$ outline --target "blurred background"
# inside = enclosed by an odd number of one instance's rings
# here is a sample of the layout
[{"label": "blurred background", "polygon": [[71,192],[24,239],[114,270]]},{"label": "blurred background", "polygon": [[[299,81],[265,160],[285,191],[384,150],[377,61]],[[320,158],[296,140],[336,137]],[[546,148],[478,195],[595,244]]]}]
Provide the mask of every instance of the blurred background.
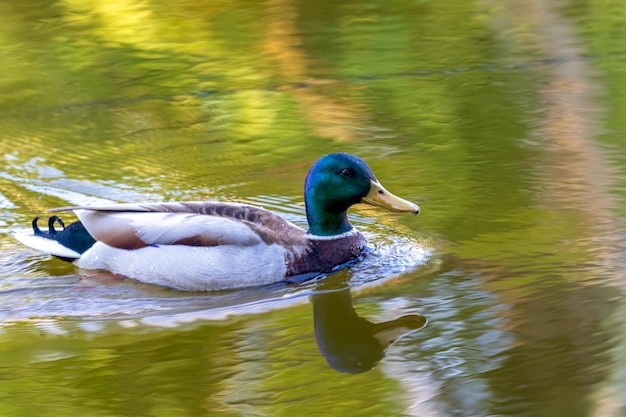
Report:
[{"label": "blurred background", "polygon": [[[626,126],[626,10],[618,0],[477,0],[293,1],[32,0],[0,2],[0,368],[0,416],[304,416],[622,416],[626,410],[625,234]],[[356,207],[350,221],[367,235],[371,249],[362,262],[321,280],[298,285],[215,293],[187,293],[89,273],[20,245],[11,235],[51,208],[72,204],[216,199],[242,201],[268,208],[306,228],[302,191],[305,174],[316,159],[330,152],[350,152],[365,158],[387,190],[421,205],[422,213],[415,217]]]}]

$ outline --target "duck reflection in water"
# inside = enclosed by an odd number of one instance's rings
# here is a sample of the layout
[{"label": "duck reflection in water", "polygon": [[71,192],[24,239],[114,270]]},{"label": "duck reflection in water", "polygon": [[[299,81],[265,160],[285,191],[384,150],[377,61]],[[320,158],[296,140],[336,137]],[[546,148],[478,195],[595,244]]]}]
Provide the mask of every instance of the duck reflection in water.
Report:
[{"label": "duck reflection in water", "polygon": [[340,372],[355,374],[371,370],[383,357],[388,347],[403,336],[414,332],[424,327],[427,321],[425,317],[420,315],[406,315],[394,320],[380,323],[373,323],[357,315],[354,309],[350,290],[347,288],[343,290],[319,293],[311,297],[313,305],[315,335],[319,350],[325,358],[330,367]]}]

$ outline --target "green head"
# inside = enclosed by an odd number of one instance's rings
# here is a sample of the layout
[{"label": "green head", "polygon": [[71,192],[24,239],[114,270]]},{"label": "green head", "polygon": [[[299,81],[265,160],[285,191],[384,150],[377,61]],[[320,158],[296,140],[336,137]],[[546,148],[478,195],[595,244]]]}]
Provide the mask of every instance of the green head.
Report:
[{"label": "green head", "polygon": [[383,207],[393,211],[411,212],[415,214],[419,213],[419,207],[390,193],[382,187],[369,167],[363,160],[353,155],[342,153],[336,153],[324,156],[315,163],[307,175],[304,192],[307,218],[309,225],[309,234],[321,236],[331,236],[349,231],[352,227],[347,218],[347,211],[350,206],[361,202]]}]

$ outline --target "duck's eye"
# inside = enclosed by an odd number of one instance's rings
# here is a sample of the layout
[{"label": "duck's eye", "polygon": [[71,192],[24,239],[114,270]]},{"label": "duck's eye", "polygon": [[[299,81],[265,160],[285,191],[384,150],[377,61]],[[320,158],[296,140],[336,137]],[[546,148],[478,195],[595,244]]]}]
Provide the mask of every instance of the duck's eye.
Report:
[{"label": "duck's eye", "polygon": [[345,177],[349,177],[353,176],[354,173],[352,169],[346,168],[345,168],[340,171],[340,175],[344,176]]}]

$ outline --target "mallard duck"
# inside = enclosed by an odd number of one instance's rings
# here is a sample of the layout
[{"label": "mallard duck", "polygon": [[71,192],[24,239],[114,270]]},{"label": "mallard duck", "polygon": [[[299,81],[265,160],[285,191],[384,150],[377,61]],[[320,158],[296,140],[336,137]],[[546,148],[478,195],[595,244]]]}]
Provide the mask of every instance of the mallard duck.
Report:
[{"label": "mallard duck", "polygon": [[[387,191],[379,182],[367,164],[359,157],[343,153],[325,155],[312,166],[305,180],[304,195],[308,232],[270,211],[249,205],[214,201],[182,202],[65,207],[50,211],[73,211],[79,220],[66,227],[58,216],[49,217],[47,232],[40,230],[37,217],[32,222],[32,232],[16,235],[22,243],[89,270],[105,270],[143,282],[186,290],[219,290],[262,285],[328,273],[356,258],[365,249],[366,239],[348,222],[347,211],[353,204],[366,203],[398,212],[420,213],[418,206]],[[57,223],[63,226],[62,231],[55,228]]]}]

